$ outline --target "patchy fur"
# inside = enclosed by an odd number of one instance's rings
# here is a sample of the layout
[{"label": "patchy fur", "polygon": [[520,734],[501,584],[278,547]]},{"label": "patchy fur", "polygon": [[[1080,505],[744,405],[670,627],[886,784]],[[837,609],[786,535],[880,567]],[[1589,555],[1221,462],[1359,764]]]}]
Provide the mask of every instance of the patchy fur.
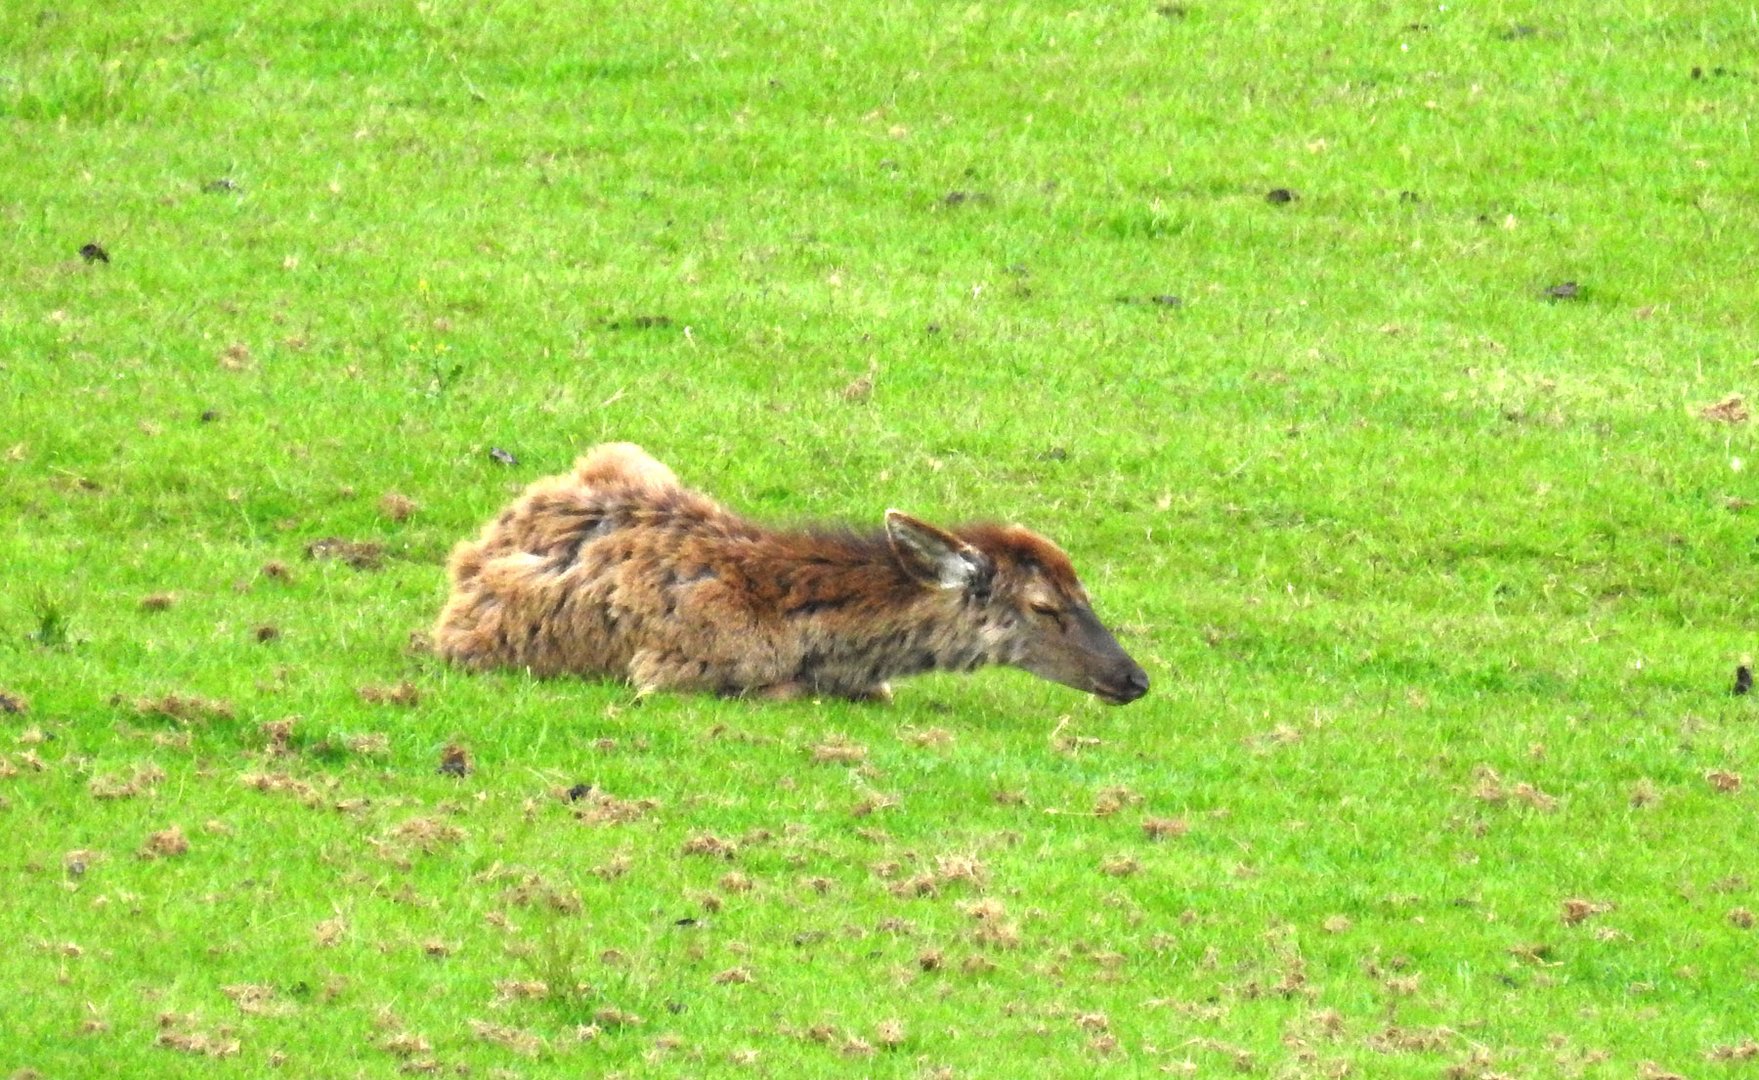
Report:
[{"label": "patchy fur", "polygon": [[750,523],[679,483],[672,471],[630,443],[600,445],[580,460],[572,473],[536,481],[473,540],[458,544],[450,561],[452,593],[433,634],[436,653],[470,669],[525,668],[540,676],[579,674],[626,678],[639,688],[787,697],[820,694],[862,699],[889,698],[889,679],[933,670],[970,671],[987,664],[1012,664],[1120,703],[1142,696],[1148,679],[1097,621],[1067,556],[1049,541],[1015,525],[976,524],[946,532],[892,510],[882,531],[866,534],[842,530],[773,531]]}]

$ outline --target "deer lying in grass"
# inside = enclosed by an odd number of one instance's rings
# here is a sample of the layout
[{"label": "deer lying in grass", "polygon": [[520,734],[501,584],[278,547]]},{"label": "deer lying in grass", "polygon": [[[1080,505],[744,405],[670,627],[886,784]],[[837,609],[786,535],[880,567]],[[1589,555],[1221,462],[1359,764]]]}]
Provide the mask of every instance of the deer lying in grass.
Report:
[{"label": "deer lying in grass", "polygon": [[882,532],[774,531],[746,521],[679,483],[672,471],[630,443],[597,446],[568,474],[537,481],[485,528],[479,540],[459,543],[451,557],[452,594],[433,634],[439,655],[470,668],[523,667],[542,677],[567,673],[625,677],[640,690],[700,691],[779,698],[822,695],[864,700],[890,700],[889,679],[934,670],[971,671],[987,664],[1008,664],[1122,705],[1147,693],[1148,677],[1097,619],[1066,555],[1052,543],[1018,526],[975,524],[948,531],[888,510]]}]

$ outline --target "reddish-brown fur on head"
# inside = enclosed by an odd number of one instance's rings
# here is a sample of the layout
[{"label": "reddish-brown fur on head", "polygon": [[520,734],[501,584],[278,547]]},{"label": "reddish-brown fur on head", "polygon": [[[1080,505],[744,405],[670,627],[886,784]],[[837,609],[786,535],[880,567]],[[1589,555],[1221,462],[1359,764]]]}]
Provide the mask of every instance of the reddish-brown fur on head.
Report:
[{"label": "reddish-brown fur on head", "polygon": [[485,528],[480,539],[459,544],[451,561],[453,592],[433,635],[438,653],[468,667],[524,667],[538,674],[601,674],[627,678],[643,689],[680,689],[786,697],[813,694],[885,699],[891,678],[932,670],[971,670],[990,663],[1011,664],[1121,704],[1147,692],[1147,678],[1098,621],[1066,555],[1052,543],[1018,526],[975,524],[947,532],[892,510],[878,535],[835,531],[776,532],[751,524],[680,484],[670,470],[631,444],[607,444],[586,455],[571,474],[538,481]]}]

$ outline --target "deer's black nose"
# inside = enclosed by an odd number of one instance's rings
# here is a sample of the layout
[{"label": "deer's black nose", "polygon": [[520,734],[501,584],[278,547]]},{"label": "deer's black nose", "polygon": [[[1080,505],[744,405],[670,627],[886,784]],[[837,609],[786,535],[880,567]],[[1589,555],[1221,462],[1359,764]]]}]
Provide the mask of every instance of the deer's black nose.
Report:
[{"label": "deer's black nose", "polygon": [[1150,685],[1148,676],[1142,668],[1138,667],[1129,673],[1124,682],[1125,693],[1121,696],[1127,701],[1135,700],[1147,694]]},{"label": "deer's black nose", "polygon": [[1096,692],[1102,699],[1111,704],[1118,705],[1124,704],[1137,700],[1146,694],[1149,688],[1149,680],[1147,674],[1138,666],[1132,663],[1129,669],[1100,687]]}]

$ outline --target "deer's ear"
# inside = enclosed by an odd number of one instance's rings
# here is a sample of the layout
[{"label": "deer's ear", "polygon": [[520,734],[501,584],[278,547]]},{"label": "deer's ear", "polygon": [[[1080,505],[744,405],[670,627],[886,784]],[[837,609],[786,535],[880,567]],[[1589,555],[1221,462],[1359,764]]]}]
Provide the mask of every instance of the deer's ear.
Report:
[{"label": "deer's ear", "polygon": [[911,577],[928,586],[941,589],[970,588],[976,591],[986,590],[993,570],[990,560],[979,550],[950,533],[892,508],[885,515],[886,532],[894,557]]}]

